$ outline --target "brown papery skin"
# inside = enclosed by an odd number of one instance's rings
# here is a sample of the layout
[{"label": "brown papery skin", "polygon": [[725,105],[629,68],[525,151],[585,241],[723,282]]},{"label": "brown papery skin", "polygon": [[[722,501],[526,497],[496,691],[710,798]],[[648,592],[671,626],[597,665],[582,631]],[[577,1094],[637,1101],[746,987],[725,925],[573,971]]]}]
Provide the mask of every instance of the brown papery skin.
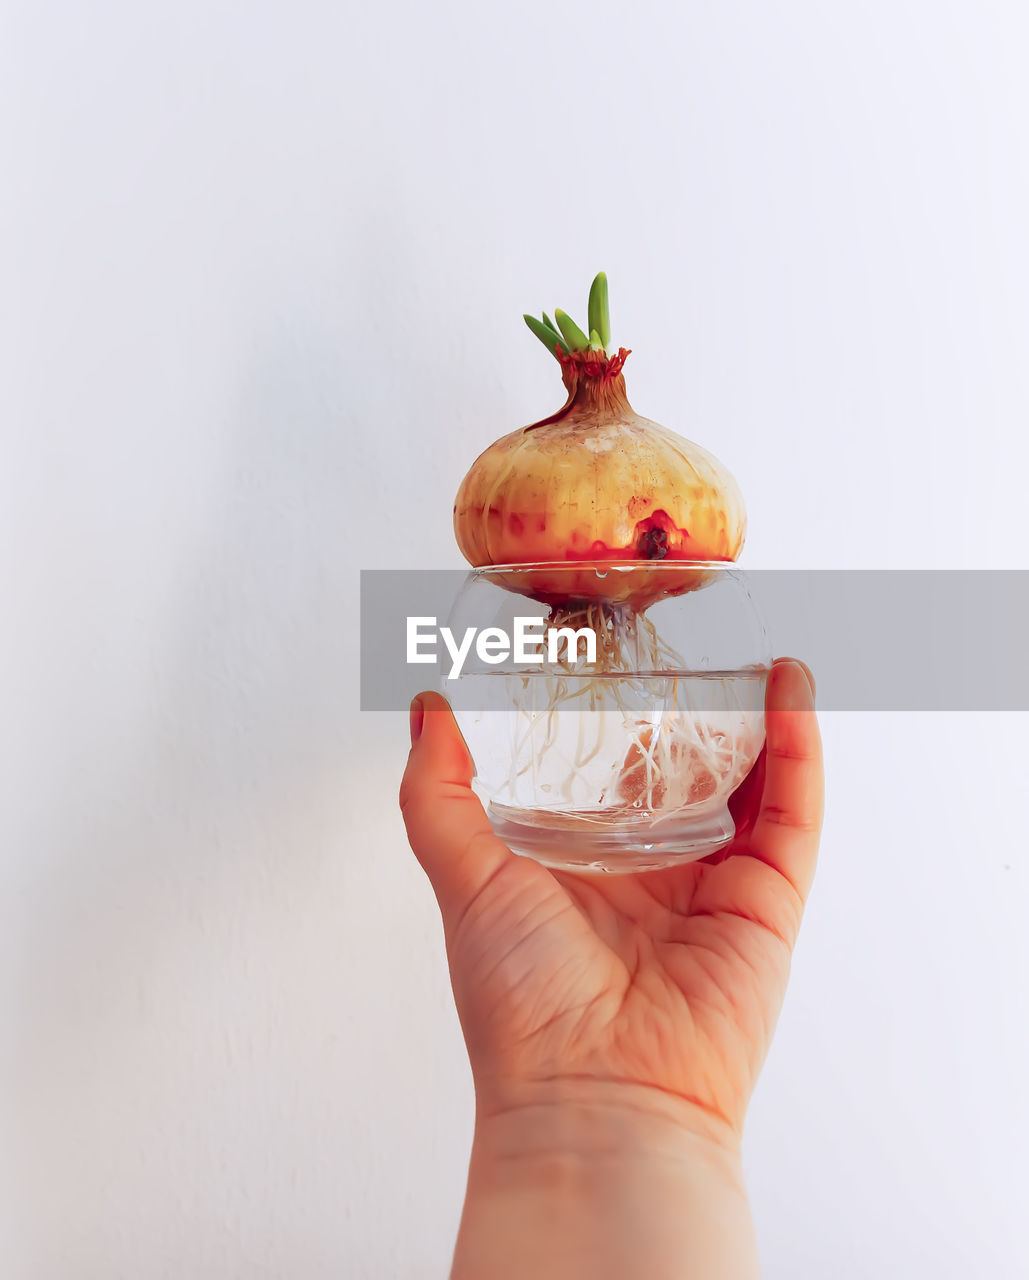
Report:
[{"label": "brown papery skin", "polygon": [[[689,561],[734,561],[745,542],[746,518],[742,495],[731,473],[708,450],[635,413],[627,400],[621,366],[628,351],[613,358],[588,352],[562,357],[563,380],[570,394],[564,407],[553,417],[503,436],[480,455],[461,483],[454,508],[455,534],[462,553],[473,566],[550,562]],[[580,598],[601,597],[605,589],[603,581],[584,575]]]}]

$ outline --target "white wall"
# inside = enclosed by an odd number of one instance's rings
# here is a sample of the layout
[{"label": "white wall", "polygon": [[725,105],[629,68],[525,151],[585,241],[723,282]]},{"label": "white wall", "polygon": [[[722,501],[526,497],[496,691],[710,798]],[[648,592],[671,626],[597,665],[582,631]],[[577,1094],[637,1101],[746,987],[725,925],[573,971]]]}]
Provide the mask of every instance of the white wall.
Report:
[{"label": "white wall", "polygon": [[[594,271],[609,271],[616,337],[635,348],[627,373],[635,407],[715,449],[738,475],[750,505],[750,567],[1028,567],[1024,501],[1029,411],[1029,81],[1024,74],[1029,18],[1017,0],[545,5],[200,2],[6,5],[0,18],[2,521],[4,591],[0,971],[3,975],[0,1273],[15,1280],[442,1277],[459,1211],[472,1101],[431,895],[405,845],[394,799],[406,752],[406,717],[357,711],[357,570],[388,565],[458,567],[449,514],[459,476],[491,438],[560,404],[556,371],[521,325],[522,310],[580,307]],[[1025,716],[832,714],[825,721],[830,792],[823,861],[780,1031],[752,1113],[747,1159],[768,1277],[1023,1277],[1029,1253],[1013,1217],[1027,1198]]]}]

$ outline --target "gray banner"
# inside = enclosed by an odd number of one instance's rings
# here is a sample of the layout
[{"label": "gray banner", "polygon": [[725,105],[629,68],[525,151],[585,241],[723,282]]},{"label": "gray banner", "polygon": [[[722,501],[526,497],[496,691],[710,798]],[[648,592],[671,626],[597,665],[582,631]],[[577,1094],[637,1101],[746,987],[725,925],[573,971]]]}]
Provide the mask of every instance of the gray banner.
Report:
[{"label": "gray banner", "polygon": [[[1029,710],[1029,571],[747,571],[734,568],[722,594],[707,589],[656,602],[644,612],[665,645],[660,664],[644,657],[618,675],[632,685],[632,671],[710,676],[760,667],[773,654],[802,658],[816,675],[819,707],[828,710]],[[470,575],[460,571],[364,571],[361,575],[361,709],[400,710],[422,689],[442,688],[449,697],[486,709],[504,703],[497,691],[509,679],[562,674],[555,666],[519,663],[515,654],[497,659],[498,637],[481,649],[466,634],[489,628],[510,631],[517,618],[537,619],[537,635],[552,616],[548,607],[522,595],[470,585]],[[456,662],[440,631],[450,624],[453,648],[466,643],[459,680],[450,678]],[[578,667],[574,678],[606,678],[602,661],[598,667]],[[412,630],[421,661],[409,661]]]}]

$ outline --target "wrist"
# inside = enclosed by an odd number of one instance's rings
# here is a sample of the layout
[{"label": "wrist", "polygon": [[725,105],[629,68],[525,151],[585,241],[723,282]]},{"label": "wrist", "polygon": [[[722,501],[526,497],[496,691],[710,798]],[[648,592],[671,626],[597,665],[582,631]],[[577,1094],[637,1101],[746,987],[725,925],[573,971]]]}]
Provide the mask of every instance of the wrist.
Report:
[{"label": "wrist", "polygon": [[591,1160],[646,1159],[676,1161],[703,1161],[728,1173],[741,1169],[741,1134],[728,1121],[699,1104],[652,1086],[626,1082],[568,1078],[504,1089],[502,1099],[478,1097],[473,1153],[493,1162],[515,1163],[556,1156]]},{"label": "wrist", "polygon": [[739,1138],[727,1124],[678,1099],[646,1086],[610,1085],[598,1081],[569,1082],[519,1092],[518,1101],[478,1111],[465,1207],[455,1259],[453,1280],[504,1279],[532,1274],[537,1280],[646,1276],[651,1280],[685,1276],[737,1280],[757,1276],[756,1254],[741,1164]]}]

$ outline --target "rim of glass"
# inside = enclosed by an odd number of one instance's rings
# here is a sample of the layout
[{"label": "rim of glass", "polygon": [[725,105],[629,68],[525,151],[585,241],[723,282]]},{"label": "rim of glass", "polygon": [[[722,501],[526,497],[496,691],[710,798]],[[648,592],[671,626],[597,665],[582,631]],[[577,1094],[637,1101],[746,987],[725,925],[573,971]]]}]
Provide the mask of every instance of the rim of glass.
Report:
[{"label": "rim of glass", "polygon": [[551,572],[560,571],[580,573],[591,570],[607,573],[613,571],[623,572],[684,571],[695,569],[708,571],[741,572],[743,568],[735,561],[690,560],[665,558],[658,560],[641,559],[637,560],[616,559],[608,560],[603,559],[576,561],[569,560],[494,564],[470,567],[470,573],[480,575],[502,572],[506,573]]}]

